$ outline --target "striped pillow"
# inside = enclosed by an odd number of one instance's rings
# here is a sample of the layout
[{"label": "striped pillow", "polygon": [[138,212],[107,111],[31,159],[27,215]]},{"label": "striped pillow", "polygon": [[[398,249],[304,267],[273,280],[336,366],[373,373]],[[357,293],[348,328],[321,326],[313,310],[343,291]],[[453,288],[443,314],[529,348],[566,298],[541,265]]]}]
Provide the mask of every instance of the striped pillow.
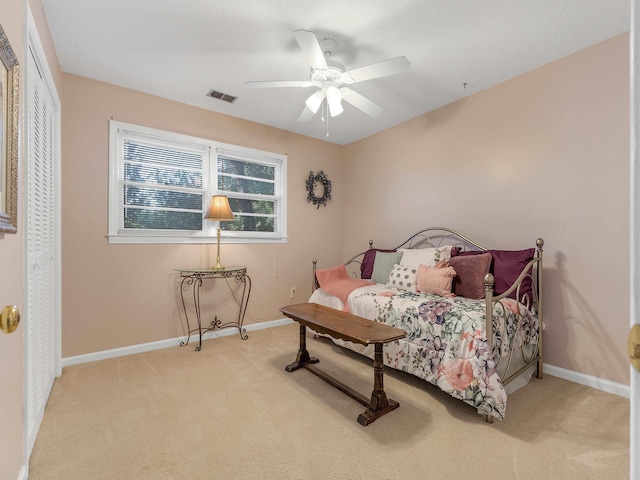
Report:
[{"label": "striped pillow", "polygon": [[376,283],[385,284],[387,283],[389,276],[394,265],[399,263],[402,257],[402,252],[381,252],[376,252],[371,280]]}]

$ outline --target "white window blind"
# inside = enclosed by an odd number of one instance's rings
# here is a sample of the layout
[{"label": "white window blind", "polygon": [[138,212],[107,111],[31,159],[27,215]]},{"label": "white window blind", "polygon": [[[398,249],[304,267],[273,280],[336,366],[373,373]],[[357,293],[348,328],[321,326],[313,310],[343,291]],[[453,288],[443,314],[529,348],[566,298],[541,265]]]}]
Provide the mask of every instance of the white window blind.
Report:
[{"label": "white window blind", "polygon": [[204,171],[208,155],[208,147],[176,143],[170,144],[132,132],[124,130],[121,135],[122,160],[120,175],[122,179],[120,196],[123,212],[121,228],[128,229],[172,230],[198,231],[202,229],[202,210],[206,193],[208,189],[208,171]]}]

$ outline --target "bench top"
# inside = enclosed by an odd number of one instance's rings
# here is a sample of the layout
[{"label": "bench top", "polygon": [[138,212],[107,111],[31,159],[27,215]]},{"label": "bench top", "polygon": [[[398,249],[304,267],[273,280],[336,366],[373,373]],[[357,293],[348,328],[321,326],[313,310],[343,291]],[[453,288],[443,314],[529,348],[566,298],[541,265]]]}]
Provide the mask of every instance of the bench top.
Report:
[{"label": "bench top", "polygon": [[309,327],[319,333],[327,334],[336,338],[364,345],[379,343],[386,343],[403,338],[407,334],[401,329],[374,321],[345,312],[314,303],[303,303],[283,307],[279,309],[283,314],[301,324]]}]

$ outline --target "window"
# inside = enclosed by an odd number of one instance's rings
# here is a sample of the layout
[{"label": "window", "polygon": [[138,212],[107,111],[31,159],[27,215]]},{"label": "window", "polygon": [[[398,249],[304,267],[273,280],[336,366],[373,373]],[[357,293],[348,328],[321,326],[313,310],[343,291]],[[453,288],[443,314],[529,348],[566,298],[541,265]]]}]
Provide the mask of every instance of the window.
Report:
[{"label": "window", "polygon": [[286,156],[138,126],[110,121],[110,134],[109,241],[113,243],[171,243],[200,242],[206,237],[212,237],[217,223],[203,220],[212,194],[223,194],[228,196],[236,220],[221,223],[222,237],[229,242],[286,242]]}]

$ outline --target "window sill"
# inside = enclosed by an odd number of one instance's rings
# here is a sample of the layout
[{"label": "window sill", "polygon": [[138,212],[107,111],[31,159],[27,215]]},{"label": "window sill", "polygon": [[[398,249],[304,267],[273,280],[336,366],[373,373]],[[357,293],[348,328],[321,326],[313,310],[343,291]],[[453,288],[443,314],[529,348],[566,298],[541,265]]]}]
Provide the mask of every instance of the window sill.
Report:
[{"label": "window sill", "polygon": [[[190,237],[163,235],[152,236],[118,234],[116,235],[107,235],[108,242],[111,244],[217,244],[217,237]],[[263,244],[284,243],[288,243],[288,236],[275,238],[258,238],[236,237],[232,238],[226,237],[221,237],[220,244]]]}]

